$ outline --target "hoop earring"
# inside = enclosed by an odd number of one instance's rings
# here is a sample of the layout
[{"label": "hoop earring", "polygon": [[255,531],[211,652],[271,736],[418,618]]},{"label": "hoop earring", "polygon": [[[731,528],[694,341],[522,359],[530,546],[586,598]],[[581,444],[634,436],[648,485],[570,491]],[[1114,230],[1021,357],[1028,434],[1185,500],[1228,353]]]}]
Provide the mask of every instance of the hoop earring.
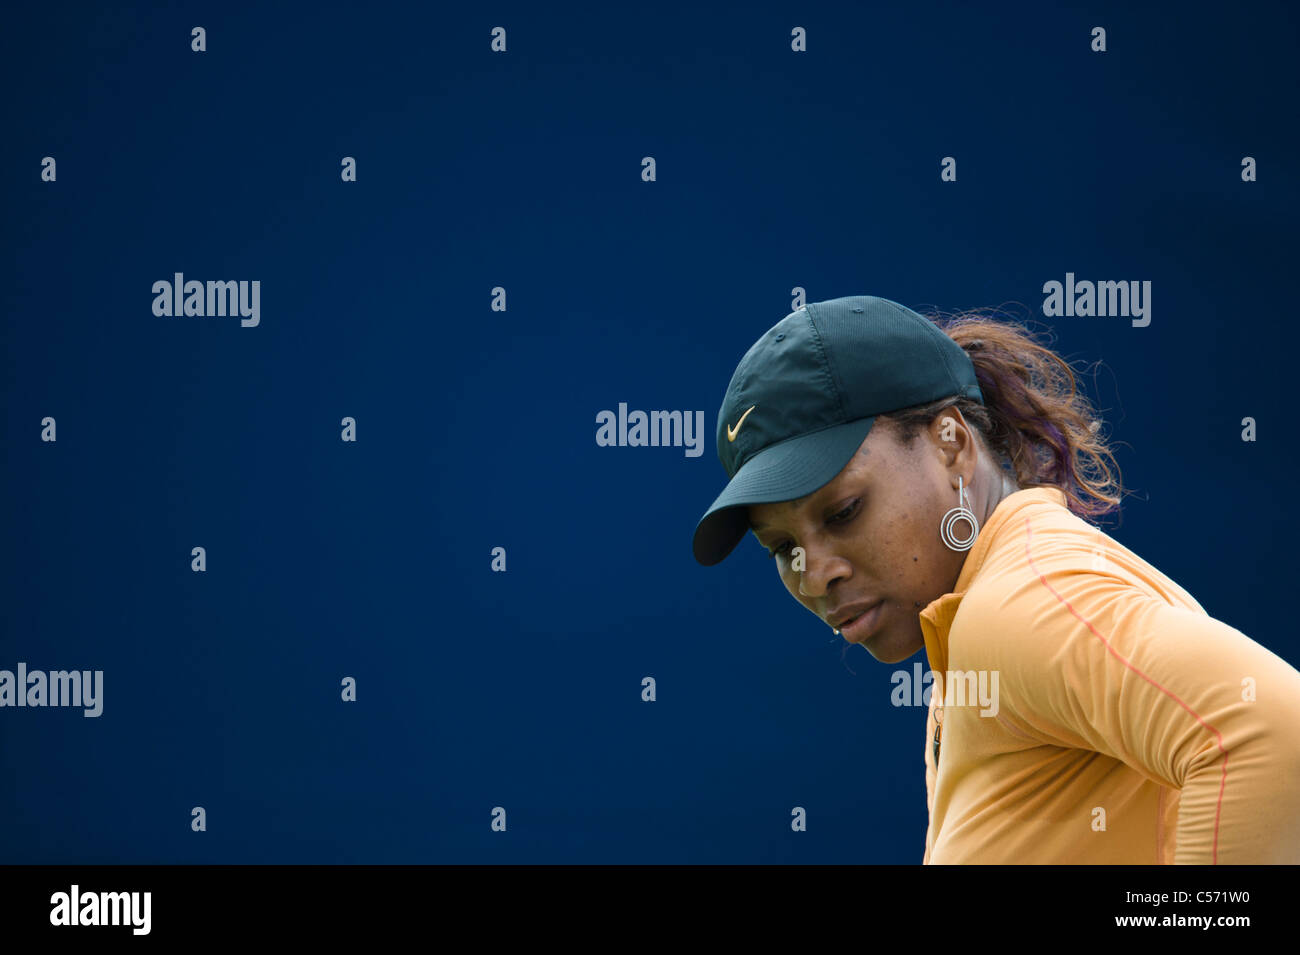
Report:
[{"label": "hoop earring", "polygon": [[[960,474],[958,491],[959,499],[959,505],[947,511],[941,523],[940,536],[944,544],[954,551],[960,552],[968,550],[972,545],[979,531],[978,523],[974,514],[965,504],[968,497],[963,490]],[[952,526],[958,521],[965,519],[971,526],[971,531],[968,538],[959,539],[952,533]]]}]

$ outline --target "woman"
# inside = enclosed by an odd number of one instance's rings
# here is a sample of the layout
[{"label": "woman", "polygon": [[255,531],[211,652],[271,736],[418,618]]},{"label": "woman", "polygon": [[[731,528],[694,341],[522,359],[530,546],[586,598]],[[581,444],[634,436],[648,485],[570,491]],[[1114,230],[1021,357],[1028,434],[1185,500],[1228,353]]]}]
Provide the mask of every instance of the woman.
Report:
[{"label": "woman", "polygon": [[715,565],[752,529],[795,600],[883,663],[897,663],[924,648],[932,673],[924,755],[929,816],[924,863],[1300,863],[1300,672],[1232,627],[1211,617],[1175,582],[1084,519],[1116,510],[1120,499],[1098,423],[1066,362],[1013,326],[970,315],[940,325],[888,299],[860,295],[806,305],[777,323],[750,348],[735,371],[720,408],[716,447],[730,481],[697,525],[692,548],[700,564]]}]

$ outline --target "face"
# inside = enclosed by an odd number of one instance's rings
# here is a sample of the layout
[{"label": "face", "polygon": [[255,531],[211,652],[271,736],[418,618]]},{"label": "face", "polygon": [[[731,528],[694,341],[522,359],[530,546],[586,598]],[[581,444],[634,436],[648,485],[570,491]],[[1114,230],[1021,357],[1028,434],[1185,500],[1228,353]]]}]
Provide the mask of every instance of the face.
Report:
[{"label": "face", "polygon": [[[879,662],[898,663],[925,647],[918,616],[925,605],[953,589],[967,553],[950,550],[938,534],[943,515],[957,504],[957,474],[968,484],[980,461],[974,433],[954,407],[942,410],[928,428],[921,431],[910,450],[899,443],[888,419],[878,418],[860,449],[836,477],[812,495],[795,501],[751,505],[747,510],[752,531],[773,559],[784,586],[801,604],[831,626],[852,605],[882,603],[854,626],[839,627],[845,640],[861,643]],[[960,521],[952,530],[960,537],[969,533],[969,524]],[[794,547],[803,548],[803,570],[796,569]]]}]

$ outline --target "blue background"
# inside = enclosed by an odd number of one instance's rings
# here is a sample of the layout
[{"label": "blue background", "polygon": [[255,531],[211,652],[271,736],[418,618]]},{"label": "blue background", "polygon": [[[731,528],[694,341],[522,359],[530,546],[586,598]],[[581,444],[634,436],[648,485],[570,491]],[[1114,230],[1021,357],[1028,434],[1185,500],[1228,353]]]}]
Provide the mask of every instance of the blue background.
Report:
[{"label": "blue background", "polygon": [[[721,566],[701,568],[689,553],[693,526],[726,481],[712,447],[717,409],[737,360],[794,301],[874,293],[924,311],[1000,306],[1092,371],[1079,380],[1104,413],[1130,497],[1110,533],[1187,588],[1209,612],[1296,664],[1300,639],[1274,603],[1293,589],[1296,474],[1293,440],[1296,20],[1286,5],[1004,4],[989,10],[953,3],[625,7],[499,4],[478,12],[420,5],[26,4],[7,13],[0,48],[4,85],[4,618],[0,668],[104,670],[104,715],[52,708],[0,710],[0,862],[920,862],[925,836],[924,709],[890,705],[890,667],[840,640],[789,596],[752,536]],[[154,317],[152,283],[180,270],[190,279],[260,279],[262,319]],[[623,401],[632,409],[705,411],[705,450],[596,446],[594,415]],[[1152,318],[1044,318],[1042,284],[1077,279],[1152,281]],[[940,159],[957,157],[958,182],[940,182]],[[1241,157],[1258,159],[1259,182],[1241,182]],[[808,29],[808,53],[790,52],[792,27]],[[358,182],[340,181],[341,157],[357,157]],[[358,442],[339,441],[342,417],[358,419]],[[340,702],[342,677],[358,679],[357,703]],[[190,51],[192,26],[207,28],[207,53]],[[494,26],[507,28],[508,53],[490,52]],[[207,548],[207,573],[189,570],[193,546]],[[790,831],[794,805],[808,809],[808,832]],[[643,676],[658,680],[658,702],[640,701]],[[1241,441],[1242,417],[1258,419],[1259,441]],[[207,809],[207,832],[190,831],[191,807]],[[57,183],[39,180],[44,156],[57,158]],[[39,440],[45,415],[57,418],[58,442]],[[495,546],[508,549],[508,572],[489,570]],[[1096,25],[1108,29],[1108,52],[1089,50]],[[506,834],[488,826],[496,805],[508,811]],[[657,159],[657,182],[641,181],[643,156]],[[489,308],[496,285],[507,288],[507,312]]]}]

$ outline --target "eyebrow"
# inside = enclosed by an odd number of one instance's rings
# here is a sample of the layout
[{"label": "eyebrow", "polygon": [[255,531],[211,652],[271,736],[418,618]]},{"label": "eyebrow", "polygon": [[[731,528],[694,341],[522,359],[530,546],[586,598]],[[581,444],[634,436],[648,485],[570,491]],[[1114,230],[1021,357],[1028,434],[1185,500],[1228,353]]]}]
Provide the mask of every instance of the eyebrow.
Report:
[{"label": "eyebrow", "polygon": [[[770,525],[763,523],[750,525],[753,533],[757,534],[762,531],[769,529]],[[791,505],[791,509],[797,510],[802,504],[810,499],[813,495],[809,495],[794,501]]]}]

